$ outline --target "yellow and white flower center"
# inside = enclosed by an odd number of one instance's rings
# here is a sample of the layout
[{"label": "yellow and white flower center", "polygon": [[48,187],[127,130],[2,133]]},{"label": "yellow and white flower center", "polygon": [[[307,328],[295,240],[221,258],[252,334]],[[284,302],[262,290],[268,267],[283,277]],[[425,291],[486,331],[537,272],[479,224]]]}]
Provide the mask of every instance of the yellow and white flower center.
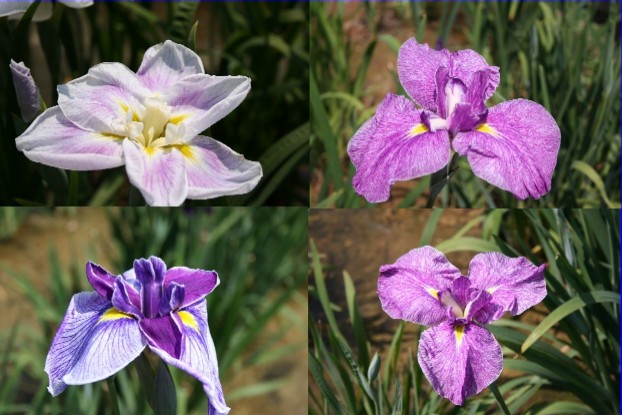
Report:
[{"label": "yellow and white flower center", "polygon": [[157,95],[146,99],[142,107],[138,109],[134,109],[122,104],[122,108],[126,115],[126,133],[127,137],[137,142],[147,149],[151,149],[159,147],[183,144],[182,140],[186,131],[183,121],[188,117],[185,115],[173,115],[171,109],[163,99]]}]

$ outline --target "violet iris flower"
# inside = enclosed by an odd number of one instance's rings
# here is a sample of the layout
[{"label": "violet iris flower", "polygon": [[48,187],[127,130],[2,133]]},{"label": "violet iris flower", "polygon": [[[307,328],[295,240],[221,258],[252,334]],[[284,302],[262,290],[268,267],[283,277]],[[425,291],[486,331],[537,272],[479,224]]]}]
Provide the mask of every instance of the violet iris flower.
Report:
[{"label": "violet iris flower", "polygon": [[354,190],[372,203],[388,201],[393,183],[431,174],[446,166],[450,162],[452,150],[467,158],[475,175],[521,199],[531,197],[536,199],[549,192],[561,139],[559,127],[547,110],[539,104],[525,99],[514,99],[487,109],[485,102],[492,96],[500,81],[499,67],[488,65],[484,58],[475,51],[466,49],[451,53],[445,49],[436,51],[412,38],[401,46],[398,57],[398,74],[402,85],[411,98],[389,93],[377,109],[375,115],[361,126],[348,144],[348,152],[357,172],[353,179]]},{"label": "violet iris flower", "polygon": [[44,111],[16,141],[17,148],[33,161],[59,168],[73,170],[97,170],[125,166],[130,181],[142,194],[148,205],[179,206],[187,199],[207,199],[228,195],[236,195],[251,192],[263,175],[259,162],[249,161],[226,145],[200,133],[225,116],[239,105],[250,91],[250,78],[243,76],[214,76],[205,74],[201,59],[194,51],[171,40],[147,49],[137,74],[120,63],[101,63],[90,69],[88,74],[58,87],[59,104]]},{"label": "violet iris flower", "polygon": [[393,264],[381,266],[378,284],[378,294],[383,308],[387,314],[393,318],[431,327],[423,332],[419,341],[418,361],[426,377],[436,391],[456,405],[462,405],[466,398],[480,392],[500,376],[503,365],[502,350],[493,335],[483,326],[501,318],[506,311],[516,316],[542,301],[547,294],[544,278],[545,265],[536,267],[525,258],[511,258],[496,252],[478,254],[471,260],[468,276],[462,276],[460,271],[450,263],[441,252],[429,245],[409,251]]},{"label": "violet iris flower", "polygon": [[119,276],[115,276],[100,266],[90,262],[86,266],[87,277],[96,292],[82,292],[73,296],[63,321],[55,336],[46,360],[45,370],[49,377],[49,392],[56,397],[69,385],[79,385],[99,381],[113,375],[134,360],[147,347],[165,362],[189,373],[201,382],[209,400],[208,414],[226,414],[230,411],[225,402],[218,374],[217,359],[213,341],[209,331],[205,296],[214,290],[219,283],[217,272],[181,267],[168,268],[160,258],[153,257],[136,260],[132,269]]}]

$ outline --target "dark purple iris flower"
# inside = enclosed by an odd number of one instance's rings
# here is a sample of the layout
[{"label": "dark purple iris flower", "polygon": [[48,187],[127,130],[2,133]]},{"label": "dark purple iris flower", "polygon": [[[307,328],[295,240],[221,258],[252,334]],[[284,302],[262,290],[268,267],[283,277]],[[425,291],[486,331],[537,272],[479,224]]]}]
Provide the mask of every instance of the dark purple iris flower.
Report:
[{"label": "dark purple iris flower", "polygon": [[441,169],[449,163],[453,151],[467,158],[475,175],[521,199],[530,197],[537,199],[549,192],[560,144],[561,134],[558,125],[545,108],[535,102],[523,99],[511,100],[487,109],[485,102],[492,96],[500,81],[499,67],[488,65],[484,58],[475,51],[466,49],[451,53],[445,49],[436,51],[412,38],[401,46],[398,57],[398,72],[401,84],[412,99],[390,93],[377,108],[375,115],[361,126],[348,144],[348,152],[357,172],[353,179],[354,189],[372,203],[388,201],[392,183],[428,175]]},{"label": "dark purple iris flower", "polygon": [[165,362],[185,371],[200,380],[209,399],[208,414],[223,415],[228,413],[218,373],[217,357],[207,321],[207,310],[205,297],[220,283],[216,272],[175,266],[169,270],[160,258],[153,257],[135,260],[134,268],[117,277],[95,263],[88,262],[86,268],[87,278],[96,291],[79,293],[73,296],[64,319],[55,336],[46,360],[45,370],[50,382],[48,389],[53,396],[57,396],[69,385],[79,385],[98,381],[113,375],[134,360],[147,346]]},{"label": "dark purple iris flower", "polygon": [[441,252],[430,246],[425,246],[410,251],[398,259],[395,264],[381,266],[378,284],[378,294],[383,308],[388,315],[394,318],[432,327],[424,331],[419,339],[418,361],[427,379],[439,394],[457,405],[462,405],[466,398],[480,392],[498,378],[503,368],[502,350],[493,335],[483,326],[501,318],[507,310],[513,315],[517,315],[542,301],[547,294],[544,276],[545,265],[536,267],[524,257],[512,258],[496,252],[478,254],[471,260],[468,276],[462,276],[460,271],[450,263]]}]

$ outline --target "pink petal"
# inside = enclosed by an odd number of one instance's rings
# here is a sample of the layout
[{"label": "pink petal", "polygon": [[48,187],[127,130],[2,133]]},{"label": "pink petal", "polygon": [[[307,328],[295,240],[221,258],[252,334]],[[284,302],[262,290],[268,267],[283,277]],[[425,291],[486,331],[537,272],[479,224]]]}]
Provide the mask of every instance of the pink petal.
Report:
[{"label": "pink petal", "polygon": [[145,85],[153,91],[164,91],[170,86],[184,77],[191,75],[204,73],[204,68],[200,58],[193,50],[181,45],[168,40],[163,43],[153,46],[146,51],[139,69],[137,75]]},{"label": "pink petal", "polygon": [[131,140],[125,140],[123,147],[126,160],[126,168],[130,182],[140,190],[147,203],[152,206],[180,206],[187,197],[188,189],[184,157],[178,150],[171,148],[166,149],[158,148],[151,148],[147,150],[142,146]]},{"label": "pink petal", "polygon": [[371,203],[384,202],[390,197],[390,189],[394,182],[412,179],[430,174],[447,165],[450,159],[450,144],[447,131],[441,130],[433,133],[419,130],[416,134],[411,131],[421,123],[421,110],[417,110],[408,98],[392,94],[388,94],[376,111],[374,117],[363,124],[349,142],[348,153],[357,171],[353,179],[354,189]]},{"label": "pink petal", "polygon": [[561,134],[556,122],[544,107],[530,100],[518,99],[505,102],[490,108],[484,127],[479,127],[474,131],[458,133],[452,143],[454,149],[461,155],[466,155],[475,175],[504,190],[509,191],[522,200],[530,197],[537,199],[549,192],[561,139]]},{"label": "pink petal", "polygon": [[483,87],[484,93],[484,101],[490,98],[494,93],[500,81],[500,76],[499,67],[493,66],[489,66],[485,59],[478,53],[469,49],[465,49],[451,53],[450,60],[450,75],[458,78],[466,84],[468,90],[470,90],[478,83],[477,72],[482,71],[488,71],[487,81],[485,86],[478,86],[478,90]]},{"label": "pink petal", "polygon": [[112,168],[123,165],[124,161],[122,144],[123,140],[112,136],[84,130],[75,125],[66,118],[59,107],[55,106],[48,109],[37,118],[23,134],[16,139],[17,149],[22,152],[30,159],[37,162],[59,168],[74,170],[96,170]]}]

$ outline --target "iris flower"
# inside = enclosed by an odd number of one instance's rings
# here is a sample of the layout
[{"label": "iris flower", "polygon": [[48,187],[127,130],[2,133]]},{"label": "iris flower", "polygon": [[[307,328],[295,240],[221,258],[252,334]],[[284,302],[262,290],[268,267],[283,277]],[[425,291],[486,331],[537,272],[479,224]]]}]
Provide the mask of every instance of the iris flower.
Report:
[{"label": "iris flower", "polygon": [[[11,16],[11,18],[19,18],[30,7],[34,0],[25,1],[3,0],[0,4],[0,16]],[[43,0],[37,9],[33,17],[33,21],[41,21],[49,19],[52,15],[52,3],[48,0]],[[58,0],[62,3],[71,8],[84,8],[93,5],[93,1],[87,0]]]},{"label": "iris flower", "polygon": [[439,171],[450,162],[452,150],[467,158],[475,175],[521,199],[531,197],[536,199],[549,192],[560,144],[561,134],[556,122],[543,106],[527,99],[515,99],[487,108],[484,103],[492,96],[500,81],[499,67],[488,65],[484,58],[473,50],[462,50],[452,53],[445,49],[436,51],[412,38],[401,46],[398,57],[398,74],[402,85],[411,98],[390,93],[378,107],[374,116],[360,127],[348,144],[348,152],[357,172],[353,179],[354,189],[372,203],[388,201],[393,182],[413,179]]},{"label": "iris flower", "polygon": [[432,327],[423,332],[419,341],[418,361],[426,377],[436,391],[456,405],[462,405],[466,398],[480,392],[500,376],[503,365],[502,350],[495,338],[484,326],[500,318],[507,311],[516,316],[542,301],[546,295],[544,276],[545,265],[536,267],[525,258],[511,258],[499,253],[480,253],[472,259],[467,276],[462,276],[460,271],[450,263],[442,253],[428,245],[412,250],[401,257],[393,264],[381,266],[378,284],[378,293],[383,309],[390,317]]},{"label": "iris flower", "polygon": [[205,199],[250,192],[263,176],[260,163],[250,161],[218,141],[199,134],[225,116],[242,102],[250,90],[250,79],[243,76],[206,76],[200,57],[190,49],[168,40],[147,50],[137,74],[120,63],[101,63],[90,69],[88,74],[58,87],[59,104],[44,111],[16,141],[17,148],[31,160],[55,167],[72,170],[95,170],[112,168],[125,165],[130,182],[139,190],[149,205],[181,205],[185,199]]},{"label": "iris flower", "polygon": [[225,402],[218,374],[217,359],[213,341],[209,331],[205,296],[214,290],[219,283],[217,272],[179,267],[167,268],[161,258],[137,259],[132,269],[118,276],[91,262],[87,263],[86,275],[95,292],[85,292],[74,294],[62,323],[55,336],[46,360],[45,370],[49,377],[49,392],[56,397],[69,385],[80,385],[105,379],[117,372],[134,360],[147,347],[165,362],[189,373],[201,382],[209,400],[209,414],[226,414],[230,411]]}]

